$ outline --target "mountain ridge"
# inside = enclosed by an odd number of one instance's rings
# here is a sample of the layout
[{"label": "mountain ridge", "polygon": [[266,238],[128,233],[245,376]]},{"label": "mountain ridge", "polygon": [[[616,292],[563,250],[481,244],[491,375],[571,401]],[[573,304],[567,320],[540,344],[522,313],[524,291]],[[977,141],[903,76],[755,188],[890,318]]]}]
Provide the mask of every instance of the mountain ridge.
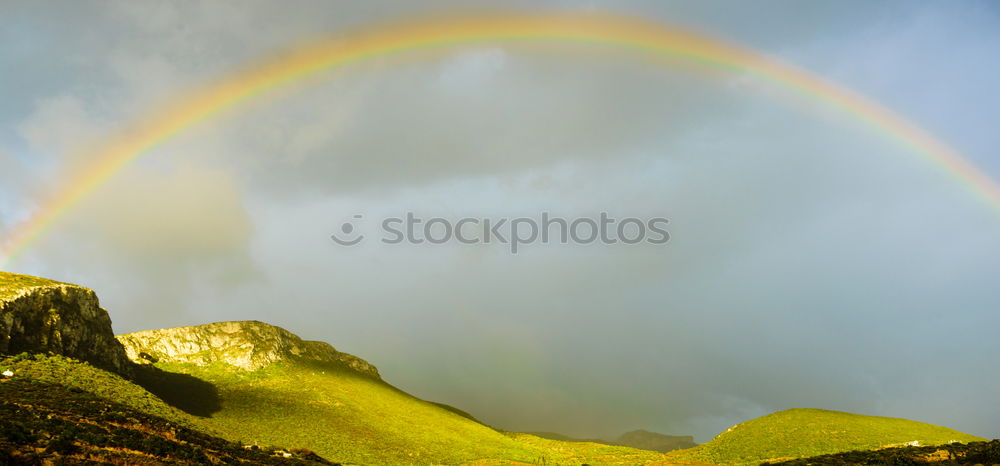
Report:
[{"label": "mountain ridge", "polygon": [[282,360],[303,360],[341,364],[361,374],[378,379],[382,378],[375,366],[356,356],[338,351],[331,345],[325,342],[304,340],[284,328],[254,320],[244,321],[227,321],[198,325],[134,332],[116,336],[117,340],[122,344],[129,359],[138,364],[154,364],[160,362],[187,363],[203,366],[221,362],[244,370],[253,371]]},{"label": "mountain ridge", "polygon": [[637,429],[622,434],[613,440],[598,438],[577,438],[554,432],[534,431],[524,433],[552,440],[568,442],[584,442],[601,444],[613,446],[621,446],[656,452],[665,453],[672,451],[696,447],[693,436],[678,436],[663,434],[642,429]]},{"label": "mountain ridge", "polygon": [[[108,435],[119,436],[116,445],[152,446],[150,459],[201,460],[196,452],[171,443],[175,428],[163,421],[211,435],[201,439],[210,457],[239,457],[243,448],[267,450],[260,460],[278,460],[272,444],[311,449],[321,456],[301,455],[304,461],[331,459],[357,464],[747,464],[909,444],[932,445],[983,440],[954,430],[914,421],[811,409],[789,409],[737,424],[705,444],[667,454],[608,444],[548,440],[534,435],[497,430],[452,407],[419,399],[385,382],[374,365],[323,342],[307,341],[280,327],[257,321],[232,321],[113,335],[110,318],[91,289],[41,278],[0,272],[0,354],[21,353],[0,360],[6,390],[0,390],[0,419],[17,419],[21,427],[11,430],[0,423],[0,454],[12,452],[47,461],[83,448],[104,455]],[[111,420],[153,416],[102,434],[91,427],[111,411]],[[633,443],[651,436],[685,439],[635,430],[619,439]],[[166,427],[144,439],[142,421]],[[31,413],[38,409],[52,411],[59,418],[39,419]],[[71,435],[86,431],[93,436],[80,445]],[[72,408],[78,400],[97,409],[85,412]],[[97,398],[77,396],[84,391]]]}]

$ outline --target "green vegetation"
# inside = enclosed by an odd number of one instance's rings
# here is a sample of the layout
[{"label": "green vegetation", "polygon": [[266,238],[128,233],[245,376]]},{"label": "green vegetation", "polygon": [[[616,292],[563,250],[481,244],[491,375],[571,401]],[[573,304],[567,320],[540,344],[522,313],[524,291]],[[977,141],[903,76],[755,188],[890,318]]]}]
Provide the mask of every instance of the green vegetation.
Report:
[{"label": "green vegetation", "polygon": [[[0,370],[13,370],[14,377],[0,382],[0,415],[5,420],[0,431],[0,462],[37,462],[62,456],[128,463],[283,462],[272,445],[286,445],[315,450],[319,456],[298,455],[298,460],[323,461],[320,457],[359,464],[748,464],[771,460],[810,459],[792,464],[904,464],[921,455],[956,462],[994,458],[1000,448],[994,443],[945,446],[927,449],[908,448],[818,456],[855,450],[870,450],[917,441],[922,445],[940,445],[952,442],[975,442],[981,439],[954,430],[913,421],[810,409],[786,410],[740,424],[700,447],[664,454],[621,446],[553,440],[527,434],[502,432],[479,423],[460,410],[419,400],[379,380],[332,362],[282,361],[252,372],[221,363],[206,366],[172,363],[137,368],[137,383],[62,355],[19,355],[0,358]],[[246,444],[257,446],[253,451],[242,447]]]},{"label": "green vegetation", "polygon": [[622,446],[614,446],[598,443],[579,441],[564,441],[542,438],[534,435],[521,433],[506,433],[509,437],[523,444],[547,450],[549,454],[545,460],[536,462],[536,464],[555,464],[578,465],[584,464],[603,465],[706,465],[703,462],[680,458],[671,458],[664,454]]},{"label": "green vegetation", "polygon": [[955,442],[972,442],[984,440],[952,429],[903,419],[871,416],[815,409],[790,409],[765,416],[739,424],[720,434],[710,442],[691,449],[674,452],[670,456],[721,464],[748,464],[771,460],[794,459],[857,450],[872,450],[890,446],[901,446],[915,441],[922,445],[939,445]]},{"label": "green vegetation", "polygon": [[194,418],[161,400],[142,387],[115,374],[92,366],[87,363],[59,355],[31,354],[23,353],[18,355],[3,357],[0,361],[0,372],[7,370],[14,372],[16,379],[30,380],[34,382],[61,386],[74,391],[82,391],[107,400],[125,405],[132,409],[182,425],[194,426]]},{"label": "green vegetation", "polygon": [[51,285],[63,285],[64,283],[59,282],[43,278],[0,271],[0,301],[15,296],[24,289],[33,287]]},{"label": "green vegetation", "polygon": [[975,442],[967,444],[957,443],[938,446],[918,447],[896,447],[870,451],[855,451],[787,461],[778,463],[768,463],[790,466],[853,465],[863,464],[893,466],[912,466],[928,463],[944,466],[955,465],[1000,464],[1000,440],[995,440],[988,442]]},{"label": "green vegetation", "polygon": [[665,460],[664,455],[628,448],[594,444],[557,442],[525,434],[504,433],[474,421],[458,412],[413,397],[383,382],[334,363],[297,362],[283,361],[252,372],[219,363],[207,366],[158,362],[157,367],[165,371],[186,373],[212,383],[218,390],[220,409],[208,417],[196,419],[199,425],[220,432],[225,437],[259,445],[275,444],[305,446],[332,460],[362,464],[493,464],[515,462],[534,464],[635,464]]},{"label": "green vegetation", "polygon": [[639,429],[625,433],[618,438],[614,443],[618,445],[627,446],[641,449],[666,453],[672,451],[692,448],[696,446],[692,436],[672,436]]},{"label": "green vegetation", "polygon": [[691,436],[672,436],[639,429],[623,434],[615,440],[573,438],[562,434],[551,432],[526,432],[529,434],[547,439],[565,442],[588,442],[614,446],[621,446],[664,453],[677,450],[691,448],[696,446]]},{"label": "green vegetation", "polygon": [[587,442],[603,444],[612,444],[609,441],[597,438],[577,438],[554,432],[549,432],[531,431],[523,433],[546,439],[567,442]]},{"label": "green vegetation", "polygon": [[[129,406],[109,401],[79,388],[79,380],[66,385],[41,382],[29,376],[47,375],[43,369],[65,364],[63,375],[73,375],[73,368],[85,368],[85,364],[56,361],[51,364],[44,360],[41,365],[30,367],[30,375],[23,371],[0,381],[0,464],[80,464],[84,463],[133,464],[331,464],[308,451],[297,454],[274,449],[246,449],[243,445],[201,433],[186,426],[136,410]],[[110,381],[99,376],[91,380],[100,384]],[[16,366],[20,371],[31,365],[21,362]],[[83,369],[84,376],[94,375],[89,369]]]},{"label": "green vegetation", "polygon": [[[22,354],[0,358],[0,371],[12,370],[13,377],[0,377],[0,464],[74,464],[88,460],[124,464],[230,464],[325,463],[324,458],[358,464],[744,464],[808,458],[791,464],[912,464],[916,461],[995,462],[1000,456],[1000,445],[950,429],[912,421],[811,409],[786,410],[739,424],[704,445],[667,454],[621,446],[497,431],[455,407],[420,400],[380,380],[376,369],[364,361],[320,343],[303,341],[282,329],[257,322],[215,323],[213,334],[202,343],[210,353],[194,361],[168,358],[191,357],[167,343],[161,357],[143,358],[156,364],[135,366],[124,360],[114,367],[128,379],[65,356]],[[50,280],[0,272],[0,302],[28,287],[59,284]],[[636,430],[613,443],[667,449],[679,438]],[[85,334],[88,344],[100,336],[114,344],[100,347],[99,352],[118,350],[108,322]],[[227,358],[254,363],[249,369],[226,364]],[[301,450],[283,451],[267,445],[291,445]],[[944,446],[927,448],[903,447],[910,444]]]}]

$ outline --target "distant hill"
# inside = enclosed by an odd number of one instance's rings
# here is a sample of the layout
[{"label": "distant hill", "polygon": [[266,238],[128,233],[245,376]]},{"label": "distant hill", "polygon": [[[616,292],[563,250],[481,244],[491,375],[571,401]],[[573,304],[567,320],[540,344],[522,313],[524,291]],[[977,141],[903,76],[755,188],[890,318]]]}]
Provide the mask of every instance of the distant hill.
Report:
[{"label": "distant hill", "polygon": [[909,466],[928,463],[946,465],[1000,465],[1000,439],[987,442],[955,443],[938,446],[917,447],[913,446],[887,448],[878,450],[847,452],[786,461],[768,464],[788,466],[813,466],[856,465],[861,464],[891,466]]},{"label": "distant hill", "polygon": [[543,438],[553,440],[569,442],[587,442],[610,445],[613,443],[607,440],[596,438],[576,438],[554,432],[534,431],[524,432],[526,434],[532,435]]},{"label": "distant hill", "polygon": [[693,448],[697,445],[693,440],[693,436],[672,436],[639,429],[623,434],[615,440],[607,440],[595,438],[586,439],[576,438],[553,432],[526,432],[530,434],[549,439],[570,442],[588,442],[608,445],[629,447],[644,450],[662,452],[664,453],[681,449]]},{"label": "distant hill", "polygon": [[842,412],[816,409],[789,409],[751,420],[734,426],[717,436],[711,441],[692,449],[670,453],[676,457],[721,464],[748,464],[771,460],[802,458],[856,450],[872,450],[890,446],[899,446],[907,444],[940,445],[952,442],[972,442],[984,439],[947,428],[904,419],[861,415]]},{"label": "distant hill", "polygon": [[666,453],[671,451],[692,448],[697,446],[692,436],[676,436],[661,434],[640,429],[622,434],[615,442],[614,444],[635,448]]}]

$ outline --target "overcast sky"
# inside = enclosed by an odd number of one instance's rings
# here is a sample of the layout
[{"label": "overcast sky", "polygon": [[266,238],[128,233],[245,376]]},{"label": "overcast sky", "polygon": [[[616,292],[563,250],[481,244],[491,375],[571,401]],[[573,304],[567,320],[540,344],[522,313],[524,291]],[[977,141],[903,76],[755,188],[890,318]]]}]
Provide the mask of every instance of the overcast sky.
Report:
[{"label": "overcast sky", "polygon": [[[748,76],[666,66],[577,45],[535,49],[498,43],[446,48],[414,59],[380,60],[327,73],[255,100],[184,132],[129,167],[63,218],[12,270],[79,283],[96,289],[118,332],[255,318],[361,356],[379,367],[386,380],[417,396],[457,406],[500,428],[607,437],[638,428],[707,440],[730,425],[777,410],[804,406],[912,418],[988,437],[1000,436],[1000,371],[995,369],[1000,350],[1000,214],[953,177],[850,116]],[[87,162],[85,149],[120,134],[129,122],[196,87],[313,38],[409,17],[492,11],[607,11],[666,21],[766,52],[867,95],[947,142],[996,179],[1000,174],[1000,91],[1000,10],[995,2],[700,2],[626,1],[478,2],[438,1],[24,2],[0,0],[0,232],[6,232]],[[530,245],[514,256],[501,245],[336,245],[328,237],[355,214],[366,215],[357,228],[372,233],[378,219],[410,211],[426,217],[536,217],[543,211],[569,216],[667,217],[671,240],[666,246]]]}]

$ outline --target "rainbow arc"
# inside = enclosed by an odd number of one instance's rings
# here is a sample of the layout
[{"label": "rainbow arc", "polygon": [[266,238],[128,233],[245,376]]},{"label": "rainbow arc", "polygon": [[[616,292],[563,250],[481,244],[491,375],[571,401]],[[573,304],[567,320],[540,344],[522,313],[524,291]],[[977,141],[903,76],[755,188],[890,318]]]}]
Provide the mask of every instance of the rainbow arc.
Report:
[{"label": "rainbow arc", "polygon": [[834,106],[941,168],[1000,211],[1000,186],[950,147],[888,109],[861,95],[792,65],[725,41],[676,27],[627,17],[588,13],[584,14],[539,14],[480,17],[393,24],[347,36],[318,41],[249,67],[176,100],[166,108],[150,113],[91,156],[93,163],[13,230],[0,249],[0,268],[22,254],[56,224],[63,215],[133,161],[168,141],[179,133],[247,100],[321,71],[382,57],[402,55],[415,50],[440,49],[463,44],[516,42],[556,42],[596,44],[658,56],[667,56],[750,74],[807,97],[817,103]]}]

